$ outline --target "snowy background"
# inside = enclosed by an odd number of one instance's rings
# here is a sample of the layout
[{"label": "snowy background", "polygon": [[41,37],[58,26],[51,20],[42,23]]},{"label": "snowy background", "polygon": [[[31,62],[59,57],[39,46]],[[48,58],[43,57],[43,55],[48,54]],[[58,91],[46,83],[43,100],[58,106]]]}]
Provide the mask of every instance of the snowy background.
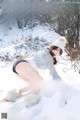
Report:
[{"label": "snowy background", "polygon": [[[15,103],[7,102],[9,103],[3,102],[1,102],[0,105],[0,112],[2,113],[7,112],[8,114],[8,120],[15,120],[19,119],[22,120],[22,119],[26,120],[26,119],[30,120],[34,119],[35,120],[46,120],[44,119],[50,120],[54,120],[52,119],[59,120],[57,119],[64,120],[79,120],[80,116],[79,112],[80,110],[80,103],[79,105],[80,97],[80,90],[79,92],[80,86],[80,75],[76,69],[76,72],[75,72],[72,66],[72,64],[70,60],[69,61],[64,51],[63,55],[57,60],[59,61],[57,65],[55,65],[55,67],[62,80],[63,81],[59,81],[53,80],[52,82],[49,75],[49,71],[46,70],[41,72],[42,76],[47,78],[46,85],[47,83],[47,88],[46,88],[44,93],[42,95],[41,93],[41,98],[39,103],[28,109],[29,108],[22,108],[21,105],[20,101],[18,99]],[[14,62],[16,59],[21,57],[27,59],[28,56],[29,58],[30,56],[31,60],[35,53],[43,49],[48,46],[48,45],[53,44],[60,46],[62,48],[64,48],[64,45],[62,41],[61,40],[61,36],[56,33],[47,26],[41,25],[36,25],[36,26],[30,29],[28,29],[24,31],[20,29],[19,29],[15,26],[11,26],[14,28],[11,30],[5,32],[7,32],[7,36],[3,35],[5,34],[4,31],[1,35],[1,38],[2,40],[0,44],[1,48],[0,49],[0,57],[1,55],[0,62],[0,74],[1,72],[0,79],[0,99],[1,99],[6,95],[7,91],[8,91],[15,88],[19,88],[25,86],[25,82],[15,76],[12,71],[12,66]],[[8,55],[8,59],[4,56]]]},{"label": "snowy background", "polygon": [[[61,77],[61,81],[52,80],[48,70],[42,71],[41,70],[41,74],[45,79],[46,77],[46,83],[44,91],[40,95],[40,99],[39,103],[29,108],[23,107],[22,106],[23,102],[21,100],[23,99],[19,99],[12,103],[13,102],[0,102],[0,120],[1,120],[1,113],[5,113],[9,114],[7,120],[18,120],[16,119],[23,120],[54,120],[80,120],[80,75],[78,69],[73,70],[75,69],[74,68],[73,64],[75,63],[70,61],[70,60],[64,51],[63,55],[62,55],[58,58],[58,62],[55,66],[55,68],[60,76]],[[62,40],[62,36],[61,36],[54,31],[49,24],[41,24],[39,20],[38,19],[34,19],[30,21],[25,25],[25,21],[21,20],[22,22],[20,23],[21,27],[21,30],[19,27],[15,19],[13,21],[9,20],[10,21],[4,21],[6,17],[0,17],[1,22],[0,27],[0,77],[0,100],[2,100],[8,91],[15,88],[18,89],[21,87],[25,86],[25,82],[20,79],[16,77],[12,71],[12,66],[14,62],[18,59],[30,59],[33,63],[33,58],[36,52],[38,52],[44,49],[48,46],[52,44],[57,45],[63,49],[64,50],[64,41]],[[2,5],[6,7],[4,4],[4,0],[1,4]],[[9,0],[7,1],[10,2]]]}]

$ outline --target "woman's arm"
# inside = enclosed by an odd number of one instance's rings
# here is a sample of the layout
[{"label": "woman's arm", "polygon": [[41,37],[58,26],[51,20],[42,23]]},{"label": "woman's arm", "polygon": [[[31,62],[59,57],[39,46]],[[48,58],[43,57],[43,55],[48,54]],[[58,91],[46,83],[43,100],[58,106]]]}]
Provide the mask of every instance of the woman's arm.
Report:
[{"label": "woman's arm", "polygon": [[42,56],[46,63],[48,68],[49,68],[50,72],[53,77],[53,79],[59,79],[60,80],[61,79],[56,70],[53,64],[53,58],[50,54],[45,52]]}]

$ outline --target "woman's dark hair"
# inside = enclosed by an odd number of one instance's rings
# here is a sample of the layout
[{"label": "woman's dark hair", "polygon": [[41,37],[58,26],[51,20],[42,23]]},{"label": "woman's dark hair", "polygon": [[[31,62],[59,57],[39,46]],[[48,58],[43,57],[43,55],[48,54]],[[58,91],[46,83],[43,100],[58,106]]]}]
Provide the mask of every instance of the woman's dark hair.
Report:
[{"label": "woman's dark hair", "polygon": [[50,53],[53,58],[53,64],[56,64],[57,62],[56,58],[54,56],[54,52],[53,54],[52,50],[56,50],[59,49],[60,51],[60,55],[61,55],[63,51],[62,50],[62,49],[57,46],[52,45],[52,47],[51,45],[49,49],[48,47],[48,49]]},{"label": "woman's dark hair", "polygon": [[50,51],[51,56],[54,56],[54,53],[51,51],[54,50],[60,49],[60,55],[61,55],[63,51],[62,50],[62,49],[57,46],[51,45],[49,49],[48,47],[49,53]]},{"label": "woman's dark hair", "polygon": [[54,65],[57,64],[57,61],[55,57],[53,57],[53,63]]}]

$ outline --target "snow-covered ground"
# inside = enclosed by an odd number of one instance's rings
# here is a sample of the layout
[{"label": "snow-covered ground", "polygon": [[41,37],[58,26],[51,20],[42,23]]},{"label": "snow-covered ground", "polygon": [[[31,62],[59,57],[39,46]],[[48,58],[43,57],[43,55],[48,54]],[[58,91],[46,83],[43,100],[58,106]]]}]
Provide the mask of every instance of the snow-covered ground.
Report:
[{"label": "snow-covered ground", "polygon": [[[1,113],[5,113],[9,114],[7,120],[55,120],[80,120],[80,112],[79,114],[80,108],[80,75],[78,71],[74,71],[71,61],[70,60],[69,61],[64,51],[62,56],[58,58],[58,62],[55,66],[55,68],[60,76],[61,77],[61,81],[52,80],[50,77],[49,72],[48,70],[42,71],[41,70],[41,75],[46,78],[46,87],[42,93],[40,95],[40,99],[39,103],[29,108],[24,107],[23,109],[22,105],[23,104],[19,99],[12,103],[10,102],[0,102],[0,120],[1,120]],[[64,49],[64,43],[65,42],[61,41],[61,36],[56,33],[47,26],[41,25],[36,25],[35,27],[27,29],[22,30],[18,29],[17,25],[12,25],[14,26],[9,26],[13,29],[9,29],[8,25],[4,30],[4,26],[1,26],[0,33],[0,67],[0,101],[5,96],[8,91],[15,88],[19,89],[21,87],[25,86],[25,82],[15,76],[12,71],[12,65],[14,61],[14,59],[17,59],[17,57],[14,57],[16,53],[22,55],[23,58],[34,56],[35,53],[41,50],[42,50],[49,45],[53,44],[58,46]],[[8,62],[9,58],[11,60]],[[19,46],[22,45],[24,46]]]}]

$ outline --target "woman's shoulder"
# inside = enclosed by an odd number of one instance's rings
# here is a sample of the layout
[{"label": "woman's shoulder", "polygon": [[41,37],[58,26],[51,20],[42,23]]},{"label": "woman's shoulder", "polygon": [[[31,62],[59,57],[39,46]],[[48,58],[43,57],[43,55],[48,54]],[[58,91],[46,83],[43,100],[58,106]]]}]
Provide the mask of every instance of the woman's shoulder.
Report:
[{"label": "woman's shoulder", "polygon": [[35,55],[42,55],[49,52],[48,49],[43,49],[37,52],[36,53]]}]

